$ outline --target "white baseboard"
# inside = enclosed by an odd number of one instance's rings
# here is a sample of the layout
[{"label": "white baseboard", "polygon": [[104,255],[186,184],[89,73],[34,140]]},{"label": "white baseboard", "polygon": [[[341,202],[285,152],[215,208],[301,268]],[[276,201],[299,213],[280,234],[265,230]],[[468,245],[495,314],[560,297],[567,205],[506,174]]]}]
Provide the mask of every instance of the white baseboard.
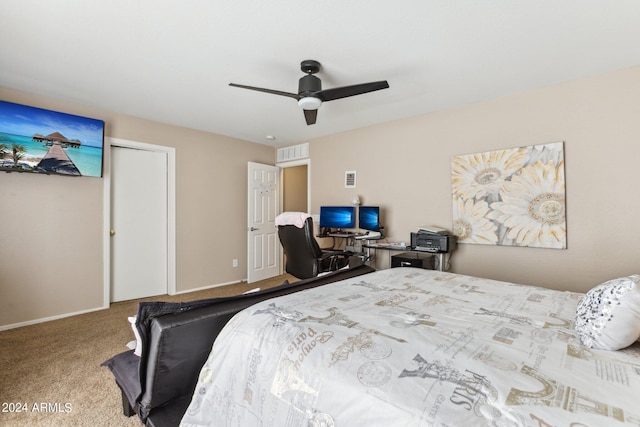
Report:
[{"label": "white baseboard", "polygon": [[[109,305],[105,306],[70,313],[66,313],[49,317],[31,320],[14,324],[0,325],[0,331],[47,322],[64,318],[92,312],[107,309],[111,306]],[[242,280],[211,285],[198,288],[181,291],[176,292],[174,295],[184,294],[194,292],[210,289],[223,286],[241,283],[246,283],[246,279]]]},{"label": "white baseboard", "polygon": [[66,313],[49,317],[31,320],[23,322],[6,325],[0,325],[0,331],[2,331],[16,328],[26,326],[47,322],[73,316],[79,315],[101,310],[108,309],[110,306],[103,307],[99,307],[70,313]]},{"label": "white baseboard", "polygon": [[204,287],[196,288],[182,291],[178,291],[173,295],[183,294],[201,291],[229,285],[242,283],[246,283],[246,279],[242,279],[244,280],[239,280],[223,283],[205,286]]}]

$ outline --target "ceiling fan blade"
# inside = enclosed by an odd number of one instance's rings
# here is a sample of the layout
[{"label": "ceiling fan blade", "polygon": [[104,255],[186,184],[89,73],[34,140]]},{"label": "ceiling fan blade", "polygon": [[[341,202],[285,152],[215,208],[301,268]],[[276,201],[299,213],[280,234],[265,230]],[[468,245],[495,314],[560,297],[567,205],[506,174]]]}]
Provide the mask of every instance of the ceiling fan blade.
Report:
[{"label": "ceiling fan blade", "polygon": [[303,109],[305,118],[307,125],[312,125],[316,123],[318,109],[315,110],[304,110]]},{"label": "ceiling fan blade", "polygon": [[377,81],[379,82],[374,82],[354,85],[322,90],[313,94],[323,101],[329,101],[362,94],[383,89],[389,88],[389,85],[387,81]]},{"label": "ceiling fan blade", "polygon": [[263,92],[278,95],[285,96],[293,98],[297,100],[299,98],[298,94],[291,93],[287,92],[263,88],[244,85],[237,84],[233,83],[229,83],[229,86],[237,87],[251,90]]}]

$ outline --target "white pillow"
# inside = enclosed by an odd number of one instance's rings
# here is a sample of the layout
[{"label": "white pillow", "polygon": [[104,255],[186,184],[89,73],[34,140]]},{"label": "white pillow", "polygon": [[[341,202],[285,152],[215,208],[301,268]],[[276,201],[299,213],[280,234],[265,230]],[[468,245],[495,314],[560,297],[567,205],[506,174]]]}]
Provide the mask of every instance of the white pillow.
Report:
[{"label": "white pillow", "polygon": [[136,356],[140,356],[141,354],[142,345],[141,338],[135,323],[136,323],[137,316],[132,316],[127,318],[130,323],[136,340],[136,344],[134,348],[134,353]]},{"label": "white pillow", "polygon": [[627,347],[640,338],[640,275],[632,275],[625,277],[611,280],[595,287],[582,297],[577,306],[575,328],[583,344],[588,347],[609,350],[616,350]]}]

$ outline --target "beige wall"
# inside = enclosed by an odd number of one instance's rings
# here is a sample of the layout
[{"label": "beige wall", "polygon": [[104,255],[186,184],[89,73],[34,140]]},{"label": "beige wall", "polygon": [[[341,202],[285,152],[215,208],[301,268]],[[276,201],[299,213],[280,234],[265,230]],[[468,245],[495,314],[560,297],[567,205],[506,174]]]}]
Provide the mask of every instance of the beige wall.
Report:
[{"label": "beige wall", "polygon": [[[364,204],[383,206],[383,222],[390,241],[409,241],[409,233],[421,225],[433,224],[451,229],[452,220],[450,166],[452,156],[505,148],[565,141],[567,222],[568,250],[471,245],[461,245],[451,258],[454,272],[561,289],[584,291],[598,283],[611,278],[640,272],[640,222],[637,218],[640,208],[637,172],[640,156],[640,68],[633,68],[458,108],[380,125],[310,141],[312,165],[312,211],[317,214],[321,204],[348,204],[358,194]],[[343,179],[346,170],[357,170],[357,189],[345,189]]]},{"label": "beige wall", "polygon": [[[98,178],[75,178],[14,173],[0,173],[0,326],[15,324],[99,308],[103,303],[103,180]],[[275,150],[271,147],[89,108],[71,103],[0,88],[0,99],[105,120],[107,136],[176,148],[176,238],[177,254],[176,279],[178,292],[246,279],[246,256],[247,162],[274,163]],[[232,268],[232,258],[240,260],[238,268]]]}]

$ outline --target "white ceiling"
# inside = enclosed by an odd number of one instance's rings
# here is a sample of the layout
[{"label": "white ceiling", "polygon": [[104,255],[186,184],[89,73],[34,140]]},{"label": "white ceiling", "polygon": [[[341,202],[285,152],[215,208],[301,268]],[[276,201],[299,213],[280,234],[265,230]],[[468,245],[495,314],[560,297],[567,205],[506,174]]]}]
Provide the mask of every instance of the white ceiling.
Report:
[{"label": "white ceiling", "polygon": [[[640,1],[630,0],[329,0],[1,0],[0,5],[0,86],[57,98],[130,115],[277,146],[307,141],[313,138],[373,124],[449,108],[613,70],[640,65]],[[231,82],[296,93],[303,59],[314,59],[322,63],[321,77],[324,89],[386,79],[391,88],[322,104],[316,125],[307,126],[295,99],[227,86]],[[266,140],[267,134],[277,137],[275,141]]]}]

